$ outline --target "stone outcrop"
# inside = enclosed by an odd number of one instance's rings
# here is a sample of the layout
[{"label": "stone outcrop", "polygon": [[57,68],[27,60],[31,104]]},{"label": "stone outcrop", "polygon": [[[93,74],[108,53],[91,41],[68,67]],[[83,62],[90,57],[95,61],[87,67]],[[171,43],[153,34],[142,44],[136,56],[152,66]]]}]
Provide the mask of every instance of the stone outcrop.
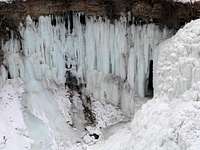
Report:
[{"label": "stone outcrop", "polygon": [[39,18],[37,16],[54,14],[55,15],[62,15],[68,11],[73,11],[84,12],[87,16],[93,15],[98,16],[107,17],[112,20],[117,19],[121,15],[127,15],[128,11],[133,17],[135,17],[134,21],[129,21],[129,25],[133,23],[138,24],[155,23],[161,25],[165,25],[171,28],[178,29],[183,25],[193,19],[199,18],[200,14],[200,1],[193,4],[189,3],[184,3],[174,2],[171,0],[27,0],[25,1],[21,0],[17,0],[11,3],[0,2],[0,37],[6,39],[10,37],[10,30],[14,31],[15,35],[20,39],[20,35],[17,31],[17,28],[20,22],[24,22],[26,16],[30,15],[34,18]]},{"label": "stone outcrop", "polygon": [[175,2],[167,0],[27,0],[25,1],[17,0],[13,3],[6,3],[0,2],[0,15],[6,15],[11,16],[18,20],[23,20],[25,16],[29,14],[29,15],[37,17],[41,15],[58,14],[62,14],[67,11],[80,11],[84,12],[89,15],[106,16],[112,19],[117,18],[122,14],[127,14],[128,10],[135,18],[140,20],[140,22],[145,23],[153,22],[177,28],[184,24],[192,19],[198,18],[200,14],[200,3],[198,2],[192,4],[188,3],[182,4],[184,3]]}]

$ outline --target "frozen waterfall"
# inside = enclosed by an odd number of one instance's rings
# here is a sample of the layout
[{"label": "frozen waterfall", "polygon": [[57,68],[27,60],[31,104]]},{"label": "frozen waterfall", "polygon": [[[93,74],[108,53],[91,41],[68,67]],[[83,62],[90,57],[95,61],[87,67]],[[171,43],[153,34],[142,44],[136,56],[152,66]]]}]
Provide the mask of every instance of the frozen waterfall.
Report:
[{"label": "frozen waterfall", "polygon": [[[88,17],[80,13],[67,13],[62,17],[49,16],[45,17],[41,16],[38,20],[33,19],[29,16],[27,17],[25,25],[21,24],[19,28],[22,36],[22,40],[21,42],[13,37],[13,38],[2,45],[4,52],[5,61],[4,63],[8,68],[12,78],[20,77],[27,80],[33,78],[38,81],[49,80],[64,85],[66,79],[65,78],[66,66],[72,66],[72,72],[77,78],[79,82],[87,84],[86,88],[88,93],[92,94],[96,98],[100,100],[104,100],[115,105],[120,106],[123,111],[130,115],[130,114],[134,113],[134,96],[144,97],[146,94],[149,80],[150,69],[153,64],[153,60],[157,60],[157,52],[155,48],[160,42],[172,35],[172,32],[166,28],[161,28],[153,24],[143,25],[128,25],[128,17],[121,17],[118,21],[116,20],[112,23],[107,19],[99,17]],[[24,63],[28,62],[32,67],[32,71],[28,70]]]}]

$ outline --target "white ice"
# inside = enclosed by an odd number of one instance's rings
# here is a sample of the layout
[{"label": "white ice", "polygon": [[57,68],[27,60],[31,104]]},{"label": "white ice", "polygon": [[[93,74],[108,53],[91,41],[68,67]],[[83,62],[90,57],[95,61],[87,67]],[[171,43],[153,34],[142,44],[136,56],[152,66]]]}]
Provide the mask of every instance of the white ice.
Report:
[{"label": "white ice", "polygon": [[[40,81],[46,79],[53,81],[60,85],[65,83],[65,63],[73,65],[74,74],[80,79],[80,82],[87,82],[87,92],[97,99],[105,101],[121,108],[128,115],[134,114],[135,104],[134,96],[144,97],[145,95],[148,80],[149,70],[149,61],[154,59],[154,55],[157,55],[156,46],[163,40],[172,35],[172,32],[166,28],[160,28],[153,24],[138,26],[133,25],[129,26],[127,18],[123,17],[118,21],[114,21],[113,25],[108,19],[89,17],[91,18],[86,17],[86,25],[82,25],[80,22],[80,14],[73,14],[73,31],[71,34],[69,25],[70,19],[67,20],[69,26],[65,27],[65,22],[62,17],[55,17],[56,21],[56,26],[51,25],[52,17],[40,17],[38,23],[34,22],[29,15],[26,20],[26,25],[21,25],[20,30],[23,39],[22,42],[22,50],[20,50],[20,45],[19,41],[12,39],[3,46],[4,48],[6,60],[5,63],[8,67],[12,77],[20,77],[25,78],[25,74],[27,74],[27,70],[25,70],[25,61],[28,61],[32,68],[32,74],[29,75],[34,77],[35,79]],[[64,60],[66,56],[68,60]]]}]

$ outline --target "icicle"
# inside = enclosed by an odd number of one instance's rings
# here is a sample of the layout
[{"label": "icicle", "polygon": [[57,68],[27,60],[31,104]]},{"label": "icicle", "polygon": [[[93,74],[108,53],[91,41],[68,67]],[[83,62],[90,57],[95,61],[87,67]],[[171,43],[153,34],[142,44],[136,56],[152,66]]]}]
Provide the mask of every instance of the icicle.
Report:
[{"label": "icicle", "polygon": [[[27,17],[25,27],[21,27],[21,33],[23,38],[22,45],[23,56],[19,53],[20,49],[20,44],[14,39],[12,39],[2,46],[5,51],[7,64],[9,68],[12,77],[24,77],[27,72],[24,67],[24,60],[28,58],[32,67],[32,71],[34,78],[38,80],[53,80],[59,84],[64,84],[66,80],[65,77],[66,70],[65,65],[68,64],[73,75],[75,75],[79,81],[83,81],[87,83],[87,90],[95,96],[96,98],[104,100],[113,104],[123,106],[123,111],[133,109],[133,106],[129,107],[128,103],[133,103],[134,96],[144,97],[149,76],[149,72],[150,60],[153,60],[153,56],[158,54],[155,48],[161,41],[170,36],[170,32],[166,29],[161,30],[158,26],[152,24],[140,26],[133,25],[128,25],[129,22],[134,20],[129,13],[129,18],[121,17],[119,21],[115,20],[112,25],[108,19],[99,17],[87,17],[83,14],[75,14],[71,11],[64,14],[63,18],[54,16],[44,17],[39,17],[37,26],[32,20],[30,16]],[[67,62],[65,59],[67,56]]]}]

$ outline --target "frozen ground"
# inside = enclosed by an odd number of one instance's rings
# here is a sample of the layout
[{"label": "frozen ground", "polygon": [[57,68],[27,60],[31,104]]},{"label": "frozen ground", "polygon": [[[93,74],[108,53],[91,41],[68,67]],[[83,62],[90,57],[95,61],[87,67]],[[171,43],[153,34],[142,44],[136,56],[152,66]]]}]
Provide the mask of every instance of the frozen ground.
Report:
[{"label": "frozen ground", "polygon": [[23,114],[22,112],[24,108],[21,105],[23,89],[22,82],[20,82],[20,80],[13,81],[15,80],[10,80],[5,83],[5,85],[1,88],[0,93],[0,149],[11,150],[25,150],[30,149],[31,143],[34,141],[29,138],[29,136],[28,131],[23,118]]}]

